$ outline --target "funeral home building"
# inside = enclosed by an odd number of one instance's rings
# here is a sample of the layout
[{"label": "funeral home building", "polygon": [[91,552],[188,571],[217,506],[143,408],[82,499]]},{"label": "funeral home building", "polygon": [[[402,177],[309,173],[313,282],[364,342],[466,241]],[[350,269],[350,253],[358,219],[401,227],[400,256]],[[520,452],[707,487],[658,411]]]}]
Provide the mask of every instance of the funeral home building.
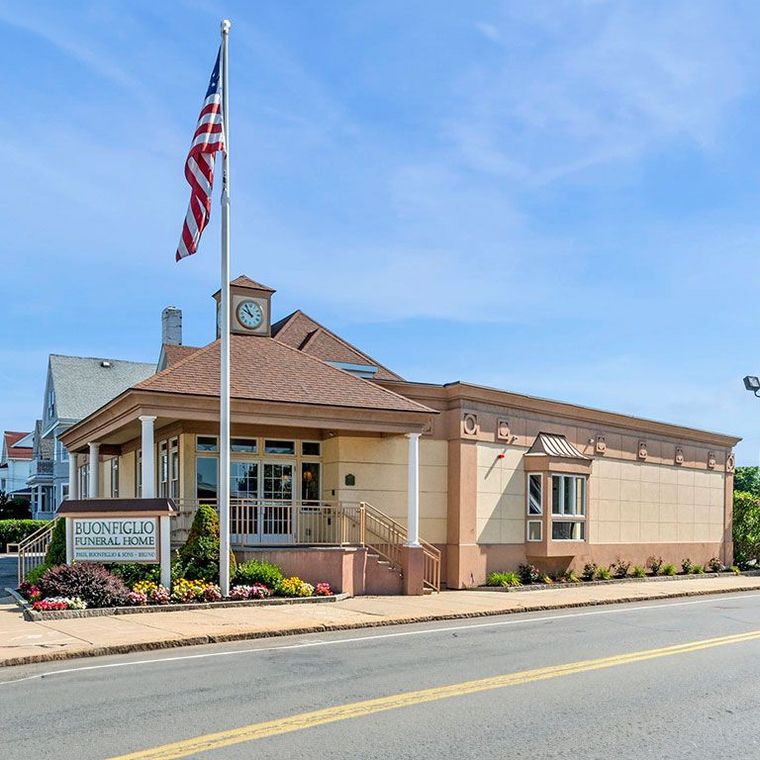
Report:
[{"label": "funeral home building", "polygon": [[[404,379],[299,310],[273,322],[274,290],[244,276],[231,282],[231,542],[238,557],[267,556],[304,577],[331,580],[336,588],[355,593],[417,593],[423,588],[462,588],[482,584],[491,570],[512,570],[527,561],[549,572],[624,559],[642,565],[651,554],[678,564],[685,556],[700,564],[715,556],[730,564],[734,437],[460,382],[439,385]],[[58,435],[69,453],[69,498],[134,498],[164,496],[174,499],[180,515],[173,519],[172,543],[182,542],[198,503],[215,503],[218,488],[219,340],[202,347],[183,346],[180,336],[163,346],[157,371],[135,383]]]}]

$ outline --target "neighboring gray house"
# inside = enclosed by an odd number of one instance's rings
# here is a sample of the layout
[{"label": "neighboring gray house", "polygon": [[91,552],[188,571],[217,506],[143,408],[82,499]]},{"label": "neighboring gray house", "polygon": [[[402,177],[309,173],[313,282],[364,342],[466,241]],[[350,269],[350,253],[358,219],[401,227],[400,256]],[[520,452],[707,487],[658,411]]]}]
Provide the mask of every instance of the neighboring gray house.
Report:
[{"label": "neighboring gray house", "polygon": [[35,518],[52,517],[63,499],[67,497],[69,472],[68,453],[59,440],[61,433],[105,404],[125,390],[155,373],[157,364],[101,358],[68,356],[51,354],[49,358],[42,419],[35,428],[34,448],[28,484],[32,487],[32,511]]}]

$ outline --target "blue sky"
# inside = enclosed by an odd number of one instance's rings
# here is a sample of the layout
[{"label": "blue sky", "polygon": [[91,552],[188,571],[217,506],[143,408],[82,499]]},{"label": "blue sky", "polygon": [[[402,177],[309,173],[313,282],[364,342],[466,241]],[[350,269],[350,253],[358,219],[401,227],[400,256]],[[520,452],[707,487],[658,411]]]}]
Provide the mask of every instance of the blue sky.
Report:
[{"label": "blue sky", "polygon": [[213,337],[214,315],[210,295],[218,286],[218,207],[196,257],[176,265],[173,256],[188,198],[183,163],[215,54],[220,17],[231,17],[233,269],[276,287],[275,317],[302,308],[410,379],[443,382],[459,379],[740,435],[739,463],[754,464],[760,455],[760,403],[742,389],[741,376],[760,372],[756,346],[760,329],[760,8],[755,2],[442,2],[266,0],[247,2],[0,2],[0,52],[4,91],[2,171],[6,188],[0,242],[3,319],[0,325],[0,427],[28,430],[40,412],[48,352],[153,360],[158,356],[160,310],[171,303],[184,309],[185,343],[203,344]]}]

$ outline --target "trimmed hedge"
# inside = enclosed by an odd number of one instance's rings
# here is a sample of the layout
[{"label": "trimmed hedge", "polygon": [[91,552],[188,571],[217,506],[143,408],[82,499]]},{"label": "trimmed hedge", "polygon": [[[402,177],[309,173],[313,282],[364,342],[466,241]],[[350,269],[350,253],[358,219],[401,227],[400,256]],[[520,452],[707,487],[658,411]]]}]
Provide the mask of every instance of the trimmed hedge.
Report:
[{"label": "trimmed hedge", "polygon": [[7,552],[7,543],[18,543],[48,523],[46,520],[18,519],[11,519],[7,520],[0,520],[0,551]]}]

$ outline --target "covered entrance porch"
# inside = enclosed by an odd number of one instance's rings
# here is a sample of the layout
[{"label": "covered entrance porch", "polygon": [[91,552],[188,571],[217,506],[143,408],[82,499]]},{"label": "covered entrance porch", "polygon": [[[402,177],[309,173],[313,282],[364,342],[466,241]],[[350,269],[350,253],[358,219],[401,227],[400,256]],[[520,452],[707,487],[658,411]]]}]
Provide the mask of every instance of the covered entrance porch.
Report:
[{"label": "covered entrance porch", "polygon": [[[308,562],[309,551],[323,558],[325,548],[361,550],[368,561],[384,563],[401,577],[407,594],[440,589],[440,551],[419,536],[419,451],[421,430],[427,420],[412,412],[315,407],[234,400],[230,454],[230,528],[232,548],[240,559],[260,550],[300,550],[300,563]],[[210,398],[185,399],[131,390],[134,404],[122,414],[118,408],[99,426],[92,425],[93,417],[68,431],[73,483],[83,486],[84,493],[71,493],[71,498],[133,498],[168,497],[176,503],[178,515],[172,519],[171,544],[177,548],[185,541],[199,504],[217,505],[219,480],[218,403]],[[388,448],[390,441],[399,463],[378,462],[378,477],[363,474],[371,464],[347,461],[344,451],[347,440],[352,446]],[[378,488],[383,467],[393,474]],[[374,492],[380,501],[376,506],[365,498]]]}]

